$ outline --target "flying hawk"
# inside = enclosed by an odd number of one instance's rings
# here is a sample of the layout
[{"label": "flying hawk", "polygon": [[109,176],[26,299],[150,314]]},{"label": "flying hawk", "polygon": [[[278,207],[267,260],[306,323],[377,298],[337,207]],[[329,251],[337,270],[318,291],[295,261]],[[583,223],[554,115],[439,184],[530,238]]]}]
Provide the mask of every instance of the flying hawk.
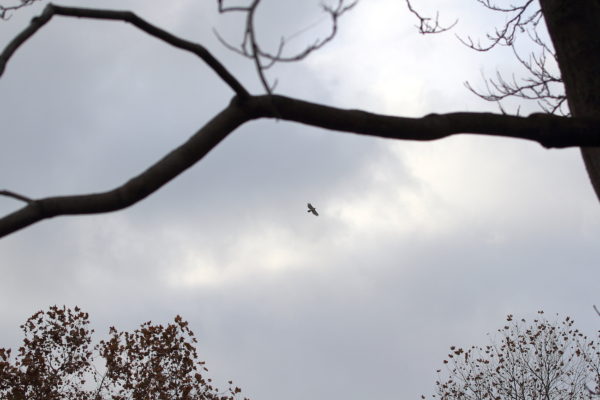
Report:
[{"label": "flying hawk", "polygon": [[309,212],[315,215],[316,216],[318,216],[319,215],[314,206],[313,207],[311,203],[309,203],[307,204],[308,208],[308,211],[306,212]]}]

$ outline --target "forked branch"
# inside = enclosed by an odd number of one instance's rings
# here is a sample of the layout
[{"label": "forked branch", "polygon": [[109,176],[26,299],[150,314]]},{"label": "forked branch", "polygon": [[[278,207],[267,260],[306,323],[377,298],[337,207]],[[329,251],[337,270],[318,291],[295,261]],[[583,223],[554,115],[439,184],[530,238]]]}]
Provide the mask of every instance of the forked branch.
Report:
[{"label": "forked branch", "polygon": [[415,9],[411,3],[411,0],[405,0],[407,7],[410,12],[416,16],[419,21],[418,30],[421,34],[435,34],[444,32],[449,30],[453,28],[458,22],[456,19],[452,24],[445,26],[440,25],[439,18],[439,13],[436,12],[435,20],[430,17],[426,17],[421,13]]},{"label": "forked branch", "polygon": [[338,21],[341,16],[352,9],[358,2],[358,0],[337,0],[337,4],[334,6],[323,4],[322,9],[331,18],[331,29],[329,34],[322,38],[317,39],[311,44],[307,46],[303,50],[291,55],[284,55],[284,49],[287,43],[290,38],[281,37],[276,52],[273,53],[263,49],[258,40],[255,27],[255,17],[261,0],[253,0],[251,4],[245,7],[239,6],[224,6],[224,0],[218,0],[219,13],[239,12],[246,13],[246,21],[242,42],[237,46],[233,45],[228,42],[215,30],[215,34],[221,43],[227,48],[236,53],[253,60],[258,75],[262,85],[267,94],[272,94],[277,82],[270,84],[265,71],[274,65],[279,62],[294,62],[302,60],[315,51],[321,48],[332,40],[336,36],[338,29]]},{"label": "forked branch", "polygon": [[93,214],[110,212],[125,208],[140,201],[173,179],[201,159],[213,148],[232,131],[250,118],[246,111],[238,105],[237,99],[210,121],[186,142],[169,153],[164,157],[146,170],[115,189],[105,192],[80,195],[54,197],[32,200],[20,195],[6,191],[2,194],[28,202],[26,206],[0,219],[0,238],[41,220],[61,215]]},{"label": "forked branch", "polygon": [[30,203],[34,201],[33,200],[25,196],[11,191],[5,190],[0,190],[0,196],[3,196],[13,198],[22,201],[26,203]]},{"label": "forked branch", "polygon": [[49,5],[40,17],[34,19],[28,27],[10,43],[0,55],[0,75],[11,56],[21,44],[34,34],[55,15],[127,21],[153,36],[157,37],[176,47],[191,51],[200,56],[237,93],[231,103],[188,140],[151,166],[145,171],[114,189],[106,192],[35,199],[7,190],[0,191],[0,196],[9,197],[27,203],[24,207],[0,219],[0,238],[39,221],[61,215],[90,214],[111,212],[131,206],[153,193],[200,160],[223,139],[241,125],[249,121],[264,118],[276,118],[331,130],[395,139],[427,141],[440,139],[452,135],[466,133],[525,139],[537,142],[546,147],[600,147],[600,119],[570,118],[545,114],[536,114],[526,117],[487,113],[468,113],[430,114],[421,118],[407,118],[370,113],[359,110],[349,110],[326,106],[278,95],[251,96],[233,76],[203,47],[176,37],[149,24],[133,14],[128,12],[60,7]]},{"label": "forked branch", "polygon": [[24,7],[31,5],[37,1],[39,0],[20,0],[19,4],[8,6],[0,5],[0,19],[7,20],[10,18],[12,12]]},{"label": "forked branch", "polygon": [[535,141],[546,147],[600,146],[600,121],[592,119],[570,118],[544,114],[534,114],[528,117],[522,117],[488,113],[467,113],[431,114],[421,118],[408,118],[389,116],[356,110],[347,110],[317,104],[278,95],[265,95],[243,99],[235,98],[227,108],[220,113],[188,140],[145,171],[122,185],[108,192],[30,200],[25,207],[0,219],[0,238],[44,219],[62,215],[105,213],[125,208],[145,198],[200,160],[226,136],[247,121],[263,118],[276,118],[331,130],[395,139],[426,141],[436,140],[456,134],[469,133],[501,137],[519,138]]},{"label": "forked branch", "polygon": [[55,15],[71,17],[108,20],[118,20],[130,23],[146,33],[163,41],[174,47],[194,53],[204,61],[239,97],[244,98],[249,96],[248,92],[234,76],[204,47],[199,44],[182,39],[151,24],[130,11],[123,11],[67,7],[57,6],[49,3],[40,16],[32,19],[30,25],[10,42],[0,56],[0,78],[3,73],[9,60],[16,50],[42,27]]}]

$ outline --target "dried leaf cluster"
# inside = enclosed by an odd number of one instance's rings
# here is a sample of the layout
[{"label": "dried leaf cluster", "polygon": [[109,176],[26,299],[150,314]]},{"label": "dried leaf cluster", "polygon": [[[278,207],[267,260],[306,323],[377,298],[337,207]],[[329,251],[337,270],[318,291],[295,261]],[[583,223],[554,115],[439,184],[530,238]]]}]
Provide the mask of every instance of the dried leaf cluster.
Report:
[{"label": "dried leaf cluster", "polygon": [[21,326],[25,336],[22,345],[13,359],[10,349],[0,348],[0,398],[8,400],[224,400],[235,400],[241,390],[230,381],[228,390],[220,393],[210,380],[202,376],[207,370],[203,362],[199,361],[195,346],[197,342],[187,323],[179,315],[167,327],[146,322],[133,332],[121,332],[111,326],[109,333],[109,338],[92,347],[88,315],[79,309],[53,306],[46,311],[38,311]]}]

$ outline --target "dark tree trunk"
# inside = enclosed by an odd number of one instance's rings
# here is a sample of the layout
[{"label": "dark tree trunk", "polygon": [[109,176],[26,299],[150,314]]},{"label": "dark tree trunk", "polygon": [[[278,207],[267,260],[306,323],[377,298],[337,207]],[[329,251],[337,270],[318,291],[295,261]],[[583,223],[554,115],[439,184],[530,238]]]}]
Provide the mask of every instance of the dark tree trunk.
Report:
[{"label": "dark tree trunk", "polygon": [[[557,56],[570,110],[573,117],[590,116],[600,116],[600,0],[540,0],[542,10]],[[600,200],[600,148],[582,148],[582,154],[588,174],[597,196]]]}]

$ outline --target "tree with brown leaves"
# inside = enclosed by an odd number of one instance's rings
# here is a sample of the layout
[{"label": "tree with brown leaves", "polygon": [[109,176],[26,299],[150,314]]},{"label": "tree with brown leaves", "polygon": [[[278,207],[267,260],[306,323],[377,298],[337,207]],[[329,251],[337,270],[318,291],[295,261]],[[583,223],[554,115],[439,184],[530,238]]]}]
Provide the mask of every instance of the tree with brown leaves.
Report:
[{"label": "tree with brown leaves", "polygon": [[109,338],[92,347],[88,315],[77,307],[73,309],[53,306],[46,311],[39,311],[29,318],[21,327],[24,333],[23,345],[18,349],[16,356],[12,357],[10,349],[0,348],[0,398],[8,400],[190,400],[235,400],[242,389],[230,385],[226,392],[220,392],[203,373],[207,371],[203,361],[199,361],[196,349],[197,340],[185,321],[179,316],[166,326],[146,322],[133,332],[121,332],[112,326],[109,331]]}]

